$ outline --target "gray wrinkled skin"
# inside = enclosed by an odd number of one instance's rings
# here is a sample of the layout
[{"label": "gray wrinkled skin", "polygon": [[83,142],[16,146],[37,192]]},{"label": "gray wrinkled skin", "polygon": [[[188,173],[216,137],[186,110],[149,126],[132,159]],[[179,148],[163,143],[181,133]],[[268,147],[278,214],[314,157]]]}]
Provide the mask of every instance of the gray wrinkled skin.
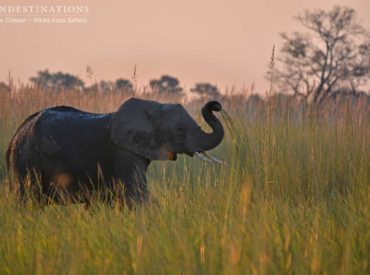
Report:
[{"label": "gray wrinkled skin", "polygon": [[61,106],[45,109],[32,115],[26,119],[16,132],[9,145],[6,156],[9,173],[15,177],[14,185],[21,199],[24,195],[26,190],[35,190],[51,201],[62,202],[62,195],[68,195],[68,201],[77,202],[89,202],[90,195],[92,190],[98,190],[109,191],[115,199],[121,196],[130,201],[144,201],[148,199],[148,192],[146,178],[146,173],[148,166],[152,160],[165,160],[172,156],[172,160],[176,160],[176,154],[186,154],[192,157],[194,153],[212,149],[217,146],[223,139],[224,131],[220,122],[212,112],[222,110],[221,104],[214,101],[208,102],[202,109],[203,116],[212,129],[213,133],[205,133],[180,104],[161,104],[157,102],[132,98],[121,105],[117,112],[106,114],[97,114],[84,112],[71,107]]}]

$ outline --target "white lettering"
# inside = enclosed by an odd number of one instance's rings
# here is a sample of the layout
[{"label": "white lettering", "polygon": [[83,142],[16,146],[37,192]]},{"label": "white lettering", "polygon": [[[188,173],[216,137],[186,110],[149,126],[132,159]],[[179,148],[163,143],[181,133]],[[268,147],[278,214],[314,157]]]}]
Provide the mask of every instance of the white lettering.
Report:
[{"label": "white lettering", "polygon": [[53,17],[52,19],[52,23],[60,24],[61,23],[66,23],[66,18],[61,18]]},{"label": "white lettering", "polygon": [[51,13],[58,13],[81,14],[86,14],[90,12],[89,6],[79,5],[0,5],[0,14],[3,13],[11,14],[18,13],[22,13],[24,14],[29,13],[33,14],[34,13],[46,14]]},{"label": "white lettering", "polygon": [[24,18],[14,18],[6,17],[5,19],[5,23],[26,23],[26,19]]},{"label": "white lettering", "polygon": [[87,23],[87,19],[85,18],[78,18],[74,17],[76,18],[68,18],[68,23]]}]

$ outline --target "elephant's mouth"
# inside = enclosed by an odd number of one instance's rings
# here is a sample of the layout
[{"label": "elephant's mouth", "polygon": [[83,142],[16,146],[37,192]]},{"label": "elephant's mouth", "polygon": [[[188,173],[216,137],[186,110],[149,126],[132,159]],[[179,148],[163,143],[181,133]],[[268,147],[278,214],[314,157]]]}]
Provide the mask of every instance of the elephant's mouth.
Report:
[{"label": "elephant's mouth", "polygon": [[177,153],[173,152],[168,152],[168,160],[174,161],[177,160]]}]

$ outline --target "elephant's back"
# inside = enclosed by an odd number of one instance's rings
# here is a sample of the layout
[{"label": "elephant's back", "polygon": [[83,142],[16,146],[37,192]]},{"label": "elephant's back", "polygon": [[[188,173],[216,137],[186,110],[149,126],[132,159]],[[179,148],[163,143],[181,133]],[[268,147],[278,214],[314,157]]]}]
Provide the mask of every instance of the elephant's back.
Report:
[{"label": "elephant's back", "polygon": [[[110,114],[101,114],[91,113],[79,110],[72,107],[64,106],[59,106],[51,108],[43,110],[37,119],[38,121],[35,126],[38,139],[52,138],[57,143],[61,145],[71,145],[75,144],[77,146],[81,145],[84,146],[86,141],[94,139],[100,140],[106,138],[108,134],[106,127],[110,117]],[[82,144],[78,144],[81,140]]]},{"label": "elephant's back", "polygon": [[91,141],[93,137],[101,141],[106,135],[104,128],[109,115],[103,115],[85,112],[68,106],[55,106],[57,107],[48,108],[29,116],[19,127],[13,137],[9,145],[7,153],[7,159],[8,167],[16,173],[21,173],[30,169],[37,169],[42,166],[46,159],[53,158],[54,155],[60,158],[68,158],[73,151],[82,151],[87,142]]},{"label": "elephant's back", "polygon": [[27,143],[31,145],[33,141],[41,138],[47,136],[52,136],[57,133],[52,133],[52,129],[56,126],[60,128],[67,125],[68,122],[75,121],[79,121],[83,120],[87,118],[92,118],[97,115],[92,113],[88,113],[68,106],[58,106],[54,107],[48,108],[32,114],[22,122],[23,123],[19,126],[10,142],[10,147],[16,147],[23,143]]}]

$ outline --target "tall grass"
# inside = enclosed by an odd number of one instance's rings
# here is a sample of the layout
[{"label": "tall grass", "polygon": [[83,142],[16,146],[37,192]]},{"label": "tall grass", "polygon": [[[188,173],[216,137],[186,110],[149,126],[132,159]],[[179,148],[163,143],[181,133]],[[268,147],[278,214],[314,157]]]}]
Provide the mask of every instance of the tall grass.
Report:
[{"label": "tall grass", "polygon": [[[360,115],[352,107],[344,108],[337,117],[324,118],[308,108],[298,112],[290,105],[282,105],[273,100],[248,110],[239,99],[223,98],[224,107],[228,114],[221,118],[226,129],[225,141],[212,153],[225,161],[223,165],[204,163],[197,159],[182,156],[175,162],[153,162],[147,175],[151,193],[159,204],[146,204],[131,210],[118,211],[98,202],[93,203],[91,211],[87,211],[80,205],[60,206],[52,205],[42,211],[17,207],[14,195],[7,191],[3,156],[0,160],[0,173],[4,178],[0,188],[0,274],[38,273],[43,274],[117,273],[160,274],[271,274],[279,273],[312,274],[326,273],[337,274],[369,274],[370,267],[370,118],[366,112]],[[27,90],[18,95],[0,94],[0,155],[4,155],[8,141],[21,121],[34,111],[49,106],[64,104],[90,111],[103,112],[113,111],[126,99],[118,93],[87,95],[76,91],[47,95],[38,90]],[[204,125],[199,115],[200,105],[189,106],[198,122]]]}]

